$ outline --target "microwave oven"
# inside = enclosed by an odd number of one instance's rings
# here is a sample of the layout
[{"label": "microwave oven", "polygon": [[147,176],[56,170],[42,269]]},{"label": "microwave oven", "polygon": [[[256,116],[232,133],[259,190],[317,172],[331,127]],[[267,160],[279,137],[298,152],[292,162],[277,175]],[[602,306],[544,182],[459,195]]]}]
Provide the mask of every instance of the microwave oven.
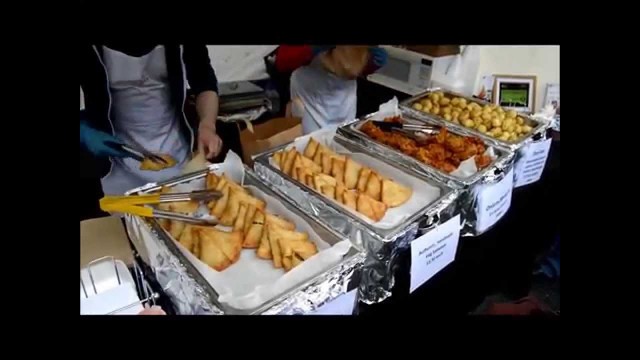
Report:
[{"label": "microwave oven", "polygon": [[380,46],[388,52],[388,60],[386,64],[376,72],[367,76],[367,80],[378,84],[407,94],[412,96],[420,93],[426,90],[430,87],[434,62],[434,58],[429,56],[408,50],[392,46]]}]

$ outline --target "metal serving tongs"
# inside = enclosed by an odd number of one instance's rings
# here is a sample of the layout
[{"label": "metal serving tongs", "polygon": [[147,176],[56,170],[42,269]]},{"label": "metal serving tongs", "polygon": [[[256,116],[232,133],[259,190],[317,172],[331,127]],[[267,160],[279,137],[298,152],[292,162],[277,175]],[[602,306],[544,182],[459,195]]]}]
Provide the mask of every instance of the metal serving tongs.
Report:
[{"label": "metal serving tongs", "polygon": [[392,131],[403,130],[408,131],[421,132],[427,134],[436,134],[440,132],[440,127],[432,125],[409,123],[386,122],[384,121],[372,121],[373,125],[377,126],[383,131]]},{"label": "metal serving tongs", "polygon": [[151,161],[162,164],[168,165],[167,160],[157,155],[152,153],[141,147],[129,144],[110,143],[115,147],[118,147],[128,154],[132,158],[138,161],[142,162],[145,158],[149,158]]},{"label": "metal serving tongs", "polygon": [[185,193],[132,195],[130,196],[106,196],[100,199],[100,207],[103,211],[127,213],[144,217],[149,217],[176,220],[198,225],[211,226],[217,225],[217,221],[211,219],[199,218],[187,215],[160,210],[146,205],[157,204],[171,202],[200,201],[207,201],[216,200],[222,197],[222,193],[215,190],[201,190]]},{"label": "metal serving tongs", "polygon": [[408,123],[400,123],[377,121],[373,121],[373,124],[379,127],[383,131],[387,132],[391,131],[400,133],[420,143],[424,143],[432,136],[440,133],[440,126],[422,124]]}]

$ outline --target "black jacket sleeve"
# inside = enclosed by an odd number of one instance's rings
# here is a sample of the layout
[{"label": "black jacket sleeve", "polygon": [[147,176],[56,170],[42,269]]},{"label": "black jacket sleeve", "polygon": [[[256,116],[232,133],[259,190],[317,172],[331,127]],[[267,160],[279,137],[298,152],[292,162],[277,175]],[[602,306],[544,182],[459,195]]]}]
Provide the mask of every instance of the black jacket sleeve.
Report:
[{"label": "black jacket sleeve", "polygon": [[185,44],[183,48],[183,58],[185,65],[186,76],[190,87],[196,96],[202,92],[210,90],[218,93],[218,87],[217,80],[214,69],[212,68],[206,45],[187,45]]}]

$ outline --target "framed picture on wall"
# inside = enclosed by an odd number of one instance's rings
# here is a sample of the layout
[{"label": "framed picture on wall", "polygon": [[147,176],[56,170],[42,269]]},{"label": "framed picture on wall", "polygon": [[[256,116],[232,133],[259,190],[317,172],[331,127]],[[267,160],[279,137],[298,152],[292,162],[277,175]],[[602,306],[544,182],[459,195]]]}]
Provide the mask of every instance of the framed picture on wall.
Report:
[{"label": "framed picture on wall", "polygon": [[537,81],[536,76],[506,75],[494,75],[493,99],[493,103],[505,108],[512,109],[518,112],[526,113],[530,113],[534,112],[535,106],[535,97]]}]

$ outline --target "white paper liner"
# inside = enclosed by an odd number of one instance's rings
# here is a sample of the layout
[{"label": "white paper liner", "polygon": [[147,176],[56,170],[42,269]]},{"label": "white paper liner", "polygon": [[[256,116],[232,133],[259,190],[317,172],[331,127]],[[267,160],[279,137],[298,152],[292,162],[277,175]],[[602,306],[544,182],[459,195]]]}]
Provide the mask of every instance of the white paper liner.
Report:
[{"label": "white paper liner", "polygon": [[[309,240],[315,243],[318,248],[319,252],[288,272],[274,267],[272,261],[258,258],[256,254],[256,249],[243,249],[237,262],[221,272],[216,271],[201,261],[174,239],[175,243],[186,258],[191,262],[218,293],[218,301],[236,309],[244,310],[257,308],[266,302],[339,263],[351,247],[351,243],[347,240],[340,241],[332,246],[321,239],[307,222],[287,208],[278,200],[264,193],[256,187],[247,186],[252,195],[265,201],[267,205],[266,209],[269,213],[283,216],[296,224],[296,231],[309,233]],[[218,176],[223,173],[236,183],[243,184],[244,174],[244,168],[242,161],[238,155],[230,151],[224,161],[215,172]],[[190,191],[204,188],[205,179],[199,179],[188,183],[179,184],[172,188],[172,192]],[[208,208],[203,204],[198,210],[196,216],[209,217]],[[217,228],[230,231],[229,227],[217,226]]]},{"label": "white paper liner", "polygon": [[[348,150],[339,144],[334,142],[333,139],[336,133],[337,127],[332,127],[317,131],[295,139],[292,145],[286,147],[287,150],[292,146],[296,147],[297,151],[303,153],[307,144],[312,137],[325,146],[338,153],[350,156],[353,160],[362,165],[370,168],[378,173],[378,174],[397,182],[402,185],[410,187],[413,191],[411,198],[401,206],[393,208],[388,208],[383,218],[377,222],[347,207],[333,199],[327,198],[372,226],[382,229],[390,229],[395,228],[426,205],[438,199],[441,193],[440,189],[405,173],[384,162],[363,153],[354,153]],[[278,168],[277,164],[272,159],[268,159],[271,165]]]}]

